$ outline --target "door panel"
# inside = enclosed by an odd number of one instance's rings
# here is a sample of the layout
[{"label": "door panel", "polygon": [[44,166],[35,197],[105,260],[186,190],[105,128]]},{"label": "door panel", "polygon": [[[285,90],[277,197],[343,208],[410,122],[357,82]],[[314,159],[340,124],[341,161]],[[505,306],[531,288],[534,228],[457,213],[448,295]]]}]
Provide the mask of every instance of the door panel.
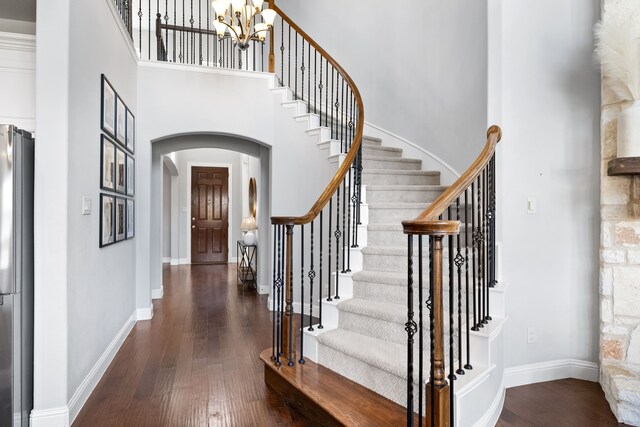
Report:
[{"label": "door panel", "polygon": [[13,353],[14,349],[13,336],[13,332],[14,304],[13,295],[0,296],[2,303],[0,306],[0,426],[9,426],[13,425],[13,401],[14,397],[12,392],[13,384]]},{"label": "door panel", "polygon": [[228,168],[192,167],[192,263],[226,263],[228,259]]}]

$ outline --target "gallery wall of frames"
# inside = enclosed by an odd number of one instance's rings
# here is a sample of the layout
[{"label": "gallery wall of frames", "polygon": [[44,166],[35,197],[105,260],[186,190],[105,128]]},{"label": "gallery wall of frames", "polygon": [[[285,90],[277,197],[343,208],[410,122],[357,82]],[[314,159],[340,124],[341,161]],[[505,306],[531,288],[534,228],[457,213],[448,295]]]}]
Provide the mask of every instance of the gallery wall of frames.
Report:
[{"label": "gallery wall of frames", "polygon": [[135,117],[103,73],[101,79],[101,124],[100,145],[101,160],[100,173],[100,238],[99,245],[101,248],[135,237],[135,160],[134,156],[135,146]]}]

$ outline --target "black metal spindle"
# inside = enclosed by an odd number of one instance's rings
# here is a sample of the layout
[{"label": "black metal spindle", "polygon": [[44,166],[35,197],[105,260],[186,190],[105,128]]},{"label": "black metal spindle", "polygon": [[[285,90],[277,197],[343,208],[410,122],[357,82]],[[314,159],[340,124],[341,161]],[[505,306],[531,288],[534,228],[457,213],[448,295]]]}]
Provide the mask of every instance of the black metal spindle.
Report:
[{"label": "black metal spindle", "polygon": [[318,329],[323,329],[322,318],[322,302],[324,285],[323,278],[323,254],[324,250],[323,243],[323,210],[320,213],[319,238],[319,320]]},{"label": "black metal spindle", "polygon": [[[301,291],[300,298],[301,303],[300,328],[300,357],[297,363],[303,364],[305,363],[304,356],[304,312],[304,300],[305,296],[304,289],[304,226],[302,223],[300,226],[300,251],[301,255],[300,260],[301,265],[300,282],[300,287]],[[311,314],[311,308],[310,311]]]},{"label": "black metal spindle", "polygon": [[340,269],[339,271],[340,248],[340,239],[341,235],[340,226],[340,186],[338,186],[336,193],[336,231],[334,232],[336,248],[335,271],[335,294],[334,299],[340,299],[339,292],[339,277]]},{"label": "black metal spindle", "polygon": [[482,238],[481,243],[481,263],[480,263],[482,270],[481,276],[482,290],[482,313],[481,322],[483,325],[489,323],[486,319],[487,312],[486,309],[486,303],[488,291],[487,281],[486,254],[486,228],[487,224],[486,213],[486,167],[480,175],[482,181],[481,188],[481,203],[480,201],[481,209],[480,213],[481,215],[481,234]]},{"label": "black metal spindle", "polygon": [[312,324],[313,301],[314,289],[314,281],[316,274],[314,267],[315,262],[314,257],[314,226],[315,220],[313,220],[310,225],[310,269],[308,273],[309,280],[310,284],[310,289],[309,306],[310,304],[309,313],[309,324],[308,331],[314,331]]},{"label": "black metal spindle", "polygon": [[328,239],[328,263],[327,261],[329,271],[328,278],[328,288],[327,301],[331,301],[333,300],[331,296],[332,295],[331,276],[330,272],[331,264],[332,256],[331,258],[332,246],[331,232],[332,228],[332,214],[333,196],[329,202],[329,213],[328,228],[329,232]]},{"label": "black metal spindle", "polygon": [[[288,292],[293,300],[294,289],[293,286],[294,282],[293,277],[293,266],[294,244],[293,234],[294,235],[293,225],[286,225],[287,235],[287,242],[291,244],[290,249],[286,249],[290,256],[287,261],[291,267],[289,270],[289,285]],[[288,330],[289,334],[288,341],[288,359],[287,366],[294,366],[294,344],[293,340],[294,334],[294,327],[293,322],[294,318],[293,301],[288,304],[289,314],[289,326]]]},{"label": "black metal spindle", "polygon": [[210,7],[207,7],[206,21],[207,23],[206,28],[207,32],[206,41],[206,54],[207,66],[210,66],[211,62],[210,61],[210,41],[211,37],[210,30]]},{"label": "black metal spindle", "polygon": [[[418,342],[419,352],[418,356],[419,360],[418,385],[418,418],[421,427],[423,422],[424,382],[424,359],[423,355],[424,351],[424,338],[423,315],[423,262],[423,238],[421,234],[418,237],[418,314],[419,318],[418,329]],[[413,254],[410,252],[409,258],[410,260]],[[411,242],[408,246],[412,247]]]},{"label": "black metal spindle", "polygon": [[352,168],[349,168],[347,181],[348,183],[348,195],[345,195],[345,208],[347,211],[347,221],[346,219],[347,228],[345,229],[346,233],[346,240],[344,243],[347,249],[347,263],[346,272],[351,272],[350,264],[351,258],[351,210],[351,202],[353,186],[354,182],[352,179]]},{"label": "black metal spindle", "polygon": [[288,86],[291,87],[291,27],[289,24],[288,29],[288,39],[287,43],[288,63],[287,67],[288,79]]},{"label": "black metal spindle", "polygon": [[[301,56],[301,65],[300,69],[301,73],[301,100],[304,101],[305,87],[305,44],[304,39],[302,39]],[[297,44],[296,47],[297,49]]]},{"label": "black metal spindle", "polygon": [[138,43],[139,51],[139,56],[142,60],[143,56],[142,51],[142,19],[143,15],[142,8],[142,0],[139,0],[139,8],[138,12],[139,22],[139,45]]},{"label": "black metal spindle", "polygon": [[285,49],[284,44],[284,21],[285,20],[281,19],[281,29],[280,33],[281,43],[280,49],[281,53],[281,77],[280,82],[281,80],[282,85],[284,85],[284,53]]},{"label": "black metal spindle", "polygon": [[[455,238],[456,242],[456,255],[454,260],[457,271],[458,313],[458,368],[455,373],[459,375],[464,375],[465,373],[462,367],[463,359],[462,332],[462,266],[464,263],[464,259],[461,253],[461,237],[459,232]],[[459,196],[456,200],[456,218],[459,223],[461,219],[460,210],[460,199]],[[450,292],[454,292],[452,288]]]},{"label": "black metal spindle", "polygon": [[[311,44],[312,43],[308,42],[308,68],[307,77],[308,81],[307,82],[307,112],[311,114]],[[315,71],[316,73],[315,67],[313,71],[315,75]],[[303,41],[303,47],[304,45],[304,39]]]},{"label": "black metal spindle", "polygon": [[[342,230],[346,230],[346,212],[348,209],[349,204],[348,202],[346,184],[346,178],[344,178],[342,184],[342,192],[344,196],[344,200],[342,206]],[[346,273],[346,259],[347,245],[345,244],[346,238],[342,242],[342,273]]]},{"label": "black metal spindle", "polygon": [[476,225],[476,215],[475,182],[471,182],[471,206],[472,212],[471,216],[472,222],[472,242],[471,240],[472,248],[472,283],[473,317],[473,324],[472,331],[479,331],[478,322],[478,315],[476,294],[477,284],[477,277],[476,273],[477,269],[476,254],[477,234]]},{"label": "black metal spindle", "polygon": [[283,344],[282,336],[283,302],[283,258],[281,250],[282,246],[282,240],[283,226],[276,226],[277,234],[277,253],[276,251],[278,269],[276,286],[277,288],[277,293],[276,297],[277,301],[277,318],[276,322],[277,338],[276,361],[276,365],[280,366],[281,362],[280,358],[283,352],[282,344]]},{"label": "black metal spindle", "polygon": [[[448,262],[449,296],[449,355],[449,361],[450,373],[449,378],[452,384],[456,377],[454,373],[455,368],[454,359],[454,342],[455,330],[454,317],[455,317],[454,302],[454,239],[453,235],[448,235]],[[452,208],[450,205],[447,209],[447,216],[448,220],[452,221]]]},{"label": "black metal spindle", "polygon": [[277,254],[277,248],[276,244],[278,231],[277,230],[278,225],[273,225],[273,268],[272,272],[273,280],[272,292],[271,297],[271,306],[273,319],[272,322],[272,327],[273,331],[272,338],[272,352],[271,359],[274,360],[276,359],[276,337],[277,333],[276,328],[276,276]]},{"label": "black metal spindle", "polygon": [[413,392],[413,348],[414,340],[413,336],[416,332],[417,326],[414,320],[413,303],[413,235],[409,234],[408,237],[408,274],[407,279],[408,283],[407,290],[407,321],[405,325],[405,330],[407,333],[407,365],[408,369],[407,384],[407,426],[414,427]]},{"label": "black metal spindle", "polygon": [[435,352],[435,320],[433,306],[433,297],[434,271],[433,267],[434,261],[433,257],[434,245],[434,238],[429,235],[429,248],[428,252],[429,262],[429,295],[427,303],[427,308],[429,309],[430,333],[430,398],[430,402],[431,427],[435,427],[435,370],[434,366]]},{"label": "black metal spindle", "polygon": [[[318,100],[317,95],[317,82],[318,74],[317,69],[318,71],[317,64],[317,50],[314,49],[314,113],[318,114],[317,101]],[[321,120],[319,124],[321,127]],[[321,71],[320,69],[320,73],[321,75]],[[321,98],[321,93],[320,96]]]},{"label": "black metal spindle", "polygon": [[151,9],[151,0],[149,0],[148,5],[148,11],[149,9],[148,18],[149,29],[148,36],[148,60],[152,59],[151,58],[151,46],[151,22],[152,18]]},{"label": "black metal spindle", "polygon": [[465,234],[465,259],[464,263],[465,267],[465,303],[466,309],[465,313],[466,323],[466,363],[463,369],[472,370],[473,368],[470,362],[470,332],[471,328],[470,324],[469,289],[469,250],[468,248],[471,243],[471,238],[469,234],[469,222],[468,213],[469,209],[468,198],[469,188],[464,193],[464,222],[465,226],[464,230]]}]

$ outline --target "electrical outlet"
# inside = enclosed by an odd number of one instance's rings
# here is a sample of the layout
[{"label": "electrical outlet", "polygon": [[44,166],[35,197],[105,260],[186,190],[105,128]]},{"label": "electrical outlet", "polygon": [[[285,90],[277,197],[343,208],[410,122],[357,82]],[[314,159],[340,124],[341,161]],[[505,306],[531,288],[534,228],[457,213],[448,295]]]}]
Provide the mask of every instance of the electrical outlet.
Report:
[{"label": "electrical outlet", "polygon": [[528,327],[530,328],[527,328],[527,341],[529,344],[537,342],[537,332],[536,328],[532,327]]}]

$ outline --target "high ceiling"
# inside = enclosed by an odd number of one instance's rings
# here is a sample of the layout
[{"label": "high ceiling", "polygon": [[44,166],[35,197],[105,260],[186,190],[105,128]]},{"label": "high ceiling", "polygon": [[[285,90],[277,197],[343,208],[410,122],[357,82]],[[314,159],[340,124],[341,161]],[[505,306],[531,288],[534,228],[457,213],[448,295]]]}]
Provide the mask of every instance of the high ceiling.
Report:
[{"label": "high ceiling", "polygon": [[0,0],[0,18],[24,21],[35,22],[36,18],[36,0]]}]

